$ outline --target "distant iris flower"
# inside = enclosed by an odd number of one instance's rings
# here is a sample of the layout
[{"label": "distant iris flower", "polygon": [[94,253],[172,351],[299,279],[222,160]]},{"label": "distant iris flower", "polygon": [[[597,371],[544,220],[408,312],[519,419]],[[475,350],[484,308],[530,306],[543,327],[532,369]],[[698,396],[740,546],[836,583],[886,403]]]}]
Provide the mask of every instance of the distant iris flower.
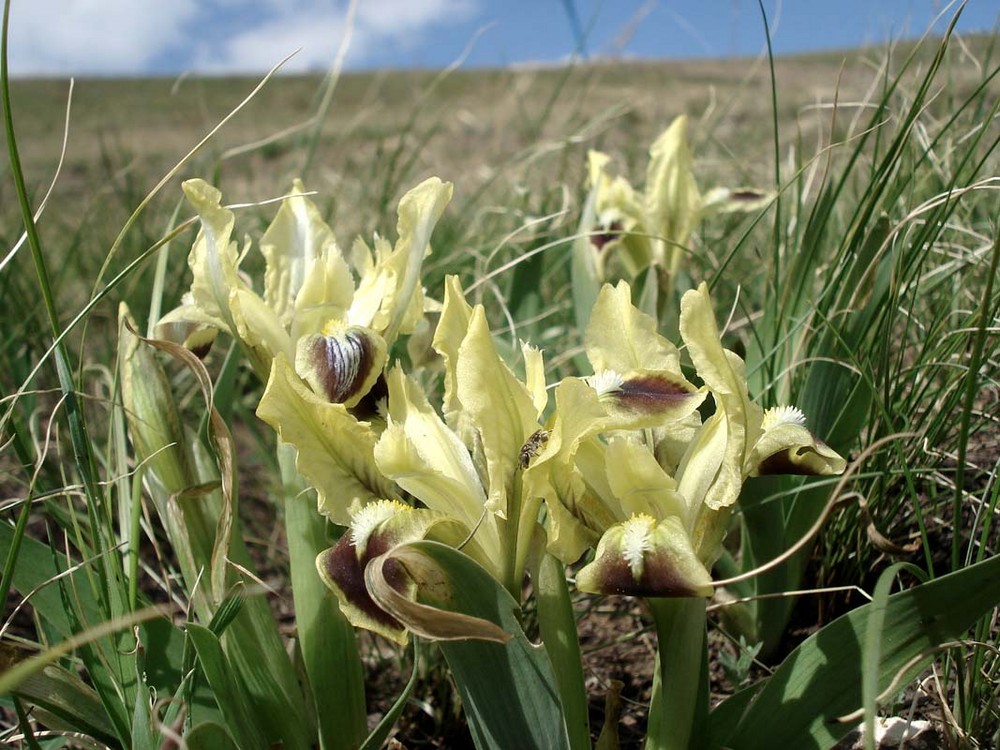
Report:
[{"label": "distant iris flower", "polygon": [[597,225],[591,233],[591,243],[595,251],[595,269],[599,279],[608,279],[607,266],[613,257],[619,262],[630,279],[652,265],[674,278],[693,231],[702,219],[712,214],[759,210],[770,202],[773,195],[753,188],[713,188],[704,195],[699,191],[693,169],[693,159],[686,137],[687,117],[681,115],[652,143],[643,192],[638,191],[622,176],[613,177],[608,173],[609,155],[598,151],[588,152],[589,179]]}]

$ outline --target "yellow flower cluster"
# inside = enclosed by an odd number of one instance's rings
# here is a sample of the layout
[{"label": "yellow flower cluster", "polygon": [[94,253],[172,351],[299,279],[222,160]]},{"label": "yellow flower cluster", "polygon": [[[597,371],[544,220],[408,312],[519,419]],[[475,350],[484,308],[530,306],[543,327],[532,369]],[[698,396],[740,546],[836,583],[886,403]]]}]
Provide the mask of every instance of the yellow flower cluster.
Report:
[{"label": "yellow flower cluster", "polygon": [[[359,240],[346,256],[298,181],[259,243],[267,264],[262,295],[239,272],[242,253],[231,238],[234,218],[215,189],[198,180],[183,187],[203,226],[189,257],[194,280],[182,305],[164,318],[162,327],[202,344],[220,329],[241,341],[256,372],[268,383],[256,413],[298,452],[297,468],[318,491],[320,512],[351,530],[317,560],[320,573],[335,592],[351,622],[398,640],[406,639],[407,623],[381,605],[377,591],[404,587],[378,559],[405,543],[428,538],[458,547],[519,597],[526,566],[542,545],[566,563],[576,562],[591,548],[597,552],[576,578],[585,591],[653,596],[709,596],[712,592],[711,570],[744,479],[759,473],[781,471],[827,474],[843,471],[843,459],[809,434],[797,409],[765,412],[749,398],[742,359],[723,348],[706,285],[687,292],[681,302],[679,331],[700,385],[684,377],[679,347],[658,333],[655,321],[634,306],[627,283],[602,287],[583,341],[593,374],[558,382],[550,406],[541,352],[522,344],[523,377],[518,377],[496,350],[482,306],[470,306],[456,277],[448,278],[441,306],[426,298],[420,283],[421,264],[430,250],[430,235],[451,196],[451,185],[432,178],[401,199],[396,244],[377,237],[373,249]],[[432,344],[443,367],[443,400],[434,406],[415,375],[390,359],[397,338],[415,332],[432,306],[440,313]],[[704,202],[679,171],[673,193]],[[662,152],[679,138],[674,128],[654,150],[654,162],[662,172]],[[687,225],[660,215],[673,229],[672,242],[684,242]],[[609,182],[606,191],[639,200],[624,184]],[[593,180],[605,181],[602,158],[591,156]],[[653,217],[662,196],[650,195],[646,213]]]}]

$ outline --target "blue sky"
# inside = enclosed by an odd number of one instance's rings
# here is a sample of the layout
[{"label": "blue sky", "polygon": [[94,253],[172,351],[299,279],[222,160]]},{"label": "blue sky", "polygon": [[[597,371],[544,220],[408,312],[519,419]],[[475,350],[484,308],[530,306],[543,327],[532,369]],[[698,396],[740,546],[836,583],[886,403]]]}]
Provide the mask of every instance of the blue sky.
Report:
[{"label": "blue sky", "polygon": [[[443,67],[456,60],[474,40],[465,64],[468,68],[569,60],[578,47],[573,15],[585,41],[584,55],[592,57],[661,58],[718,57],[759,54],[765,43],[757,0],[358,0],[353,24],[348,23],[348,1],[342,0],[13,0],[9,65],[16,76],[116,75],[177,75],[181,73],[261,73],[293,50],[302,49],[285,68],[290,72],[327,69],[334,59],[347,27],[353,28],[346,64],[348,69],[387,67]],[[922,34],[948,4],[935,0],[763,0],[772,26],[774,47],[779,54],[818,49],[844,48]],[[960,31],[994,31],[1000,11],[997,0],[969,0],[958,26]]]}]

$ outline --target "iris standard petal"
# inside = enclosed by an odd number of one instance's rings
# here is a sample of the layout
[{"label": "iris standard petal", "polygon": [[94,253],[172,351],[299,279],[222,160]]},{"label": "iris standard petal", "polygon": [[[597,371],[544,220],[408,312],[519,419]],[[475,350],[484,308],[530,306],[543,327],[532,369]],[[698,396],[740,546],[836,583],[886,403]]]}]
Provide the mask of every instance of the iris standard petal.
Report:
[{"label": "iris standard petal", "polygon": [[398,367],[388,373],[389,404],[388,425],[375,447],[375,457],[380,471],[431,509],[457,519],[476,531],[473,538],[483,551],[481,562],[493,568],[499,568],[500,544],[497,536],[495,519],[486,510],[486,498],[478,472],[465,445],[434,411],[420,387]]},{"label": "iris standard petal", "polygon": [[667,371],[680,375],[680,357],[677,347],[657,332],[657,322],[650,316],[637,309],[631,302],[631,288],[622,280],[617,286],[603,285],[591,315],[584,338],[586,353],[595,373],[608,370],[623,373],[639,370],[654,370]]},{"label": "iris standard petal", "polygon": [[[760,435],[761,409],[749,399],[744,362],[734,353],[723,348],[706,283],[702,283],[697,289],[686,292],[681,301],[680,332],[699,375],[712,394],[716,405],[715,418],[723,422],[726,432],[723,463],[718,467],[718,478],[707,490],[703,501],[711,508],[716,509],[731,505],[736,502],[743,479],[743,470],[750,448]],[[689,497],[689,502],[695,502],[697,498]]]},{"label": "iris standard petal", "polygon": [[304,195],[305,188],[301,180],[295,179],[292,186],[292,194],[283,200],[274,218],[260,239],[260,249],[266,260],[263,300],[274,311],[286,328],[291,327],[294,320],[309,311],[317,311],[316,319],[304,331],[315,331],[332,318],[341,317],[350,304],[354,289],[349,269],[338,247],[332,230],[324,220],[315,204]]},{"label": "iris standard petal", "polygon": [[[672,248],[686,246],[691,234],[699,219],[702,202],[692,168],[693,160],[686,138],[687,118],[682,114],[657,138],[650,148],[650,157],[645,184],[644,209],[650,233],[663,240]],[[666,257],[655,259],[665,264]]]},{"label": "iris standard petal", "polygon": [[230,295],[234,290],[247,287],[239,278],[237,272],[239,256],[236,245],[231,239],[235,219],[232,211],[221,206],[221,192],[201,179],[193,179],[183,183],[182,188],[188,201],[197,212],[201,222],[201,227],[188,258],[193,277],[189,295],[190,302],[201,310],[202,314],[215,321],[218,327],[236,336],[237,325],[230,310]]},{"label": "iris standard petal", "polygon": [[458,400],[478,434],[486,462],[489,485],[489,508],[505,517],[515,469],[518,467],[521,448],[529,437],[538,429],[538,416],[531,393],[514,375],[497,353],[481,305],[473,309],[467,334],[459,348],[456,370]]}]

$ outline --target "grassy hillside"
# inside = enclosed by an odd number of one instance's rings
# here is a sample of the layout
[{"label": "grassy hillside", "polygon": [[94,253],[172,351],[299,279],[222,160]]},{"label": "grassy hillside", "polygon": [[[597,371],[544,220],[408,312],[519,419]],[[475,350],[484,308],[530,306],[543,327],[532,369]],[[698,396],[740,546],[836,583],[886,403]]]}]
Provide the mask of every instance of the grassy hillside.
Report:
[{"label": "grassy hillside", "polygon": [[[255,202],[279,195],[295,176],[304,175],[345,242],[359,232],[386,231],[390,209],[406,188],[432,173],[456,183],[456,202],[450,216],[471,253],[490,253],[496,238],[514,230],[529,216],[569,209],[582,187],[586,150],[596,148],[615,154],[623,174],[640,180],[649,142],[673,117],[686,112],[691,118],[690,136],[702,185],[773,184],[774,162],[771,81],[766,58],[715,61],[593,63],[564,69],[459,71],[446,74],[397,70],[342,76],[325,119],[314,118],[325,85],[321,77],[276,77],[191,160],[139,218],[112,270],[160,237],[179,196],[178,181],[193,176],[211,177],[233,202]],[[73,95],[64,165],[39,228],[57,273],[56,288],[68,311],[91,295],[84,280],[93,279],[122,225],[156,182],[253,89],[257,79],[184,77],[177,80],[78,80]],[[780,159],[787,167],[818,154],[863,120],[915,47],[906,43],[893,50],[871,49],[780,58],[775,63]],[[55,172],[67,117],[68,81],[18,80],[12,86],[15,125],[27,180],[37,203]],[[992,52],[994,39],[977,37],[952,46],[927,114],[942,118],[975,87]],[[12,246],[20,227],[9,179],[0,182],[0,238],[4,247]],[[918,82],[933,56],[933,42],[919,50],[903,81]],[[315,138],[315,151],[307,169],[308,144]]]}]

